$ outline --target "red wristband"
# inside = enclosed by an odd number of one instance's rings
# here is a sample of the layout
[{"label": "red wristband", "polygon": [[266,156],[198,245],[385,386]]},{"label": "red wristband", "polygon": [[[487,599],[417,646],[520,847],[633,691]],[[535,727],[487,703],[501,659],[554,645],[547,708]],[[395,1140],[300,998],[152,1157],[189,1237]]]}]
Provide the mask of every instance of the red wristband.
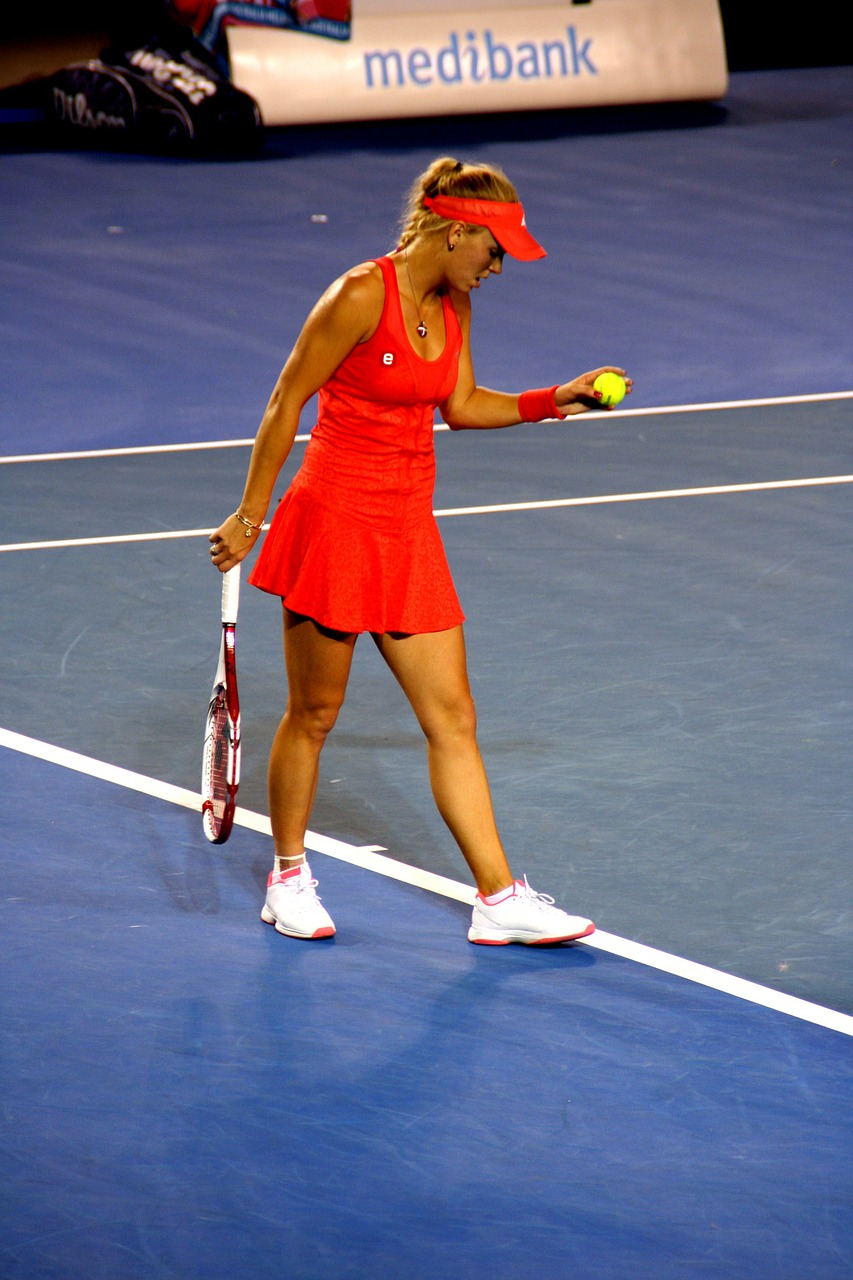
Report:
[{"label": "red wristband", "polygon": [[557,385],[552,387],[525,391],[519,396],[518,405],[519,413],[523,422],[537,422],[550,418],[556,418],[560,416],[557,409],[556,398]]}]

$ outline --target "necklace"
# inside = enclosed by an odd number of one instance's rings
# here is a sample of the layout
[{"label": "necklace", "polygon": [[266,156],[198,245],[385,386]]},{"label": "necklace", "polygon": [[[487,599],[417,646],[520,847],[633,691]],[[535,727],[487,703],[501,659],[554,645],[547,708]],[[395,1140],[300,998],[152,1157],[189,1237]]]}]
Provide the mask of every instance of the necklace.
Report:
[{"label": "necklace", "polygon": [[428,335],[428,328],[425,322],[425,316],[428,315],[435,303],[437,295],[434,295],[433,300],[424,316],[421,315],[415,299],[415,294],[409,269],[407,247],[404,251],[404,261],[410,290],[415,307],[419,317],[419,323],[416,330],[417,334],[421,339],[425,339]]}]

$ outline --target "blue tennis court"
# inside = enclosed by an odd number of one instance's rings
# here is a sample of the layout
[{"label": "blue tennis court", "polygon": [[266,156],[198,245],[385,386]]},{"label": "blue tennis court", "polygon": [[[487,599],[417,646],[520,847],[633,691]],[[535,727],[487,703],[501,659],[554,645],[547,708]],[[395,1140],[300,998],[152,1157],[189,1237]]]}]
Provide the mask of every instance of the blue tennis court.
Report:
[{"label": "blue tennis court", "polygon": [[[849,251],[851,83],[848,68],[735,75],[726,105],[282,131],[258,162],[205,162],[46,152],[3,156],[1,568],[4,595],[3,824],[3,1274],[12,1277],[321,1277],[566,1276],[583,1267],[605,1276],[845,1280],[853,1270],[850,842],[851,420]],[[252,434],[285,354],[314,298],[340,270],[390,247],[401,192],[430,157],[447,152],[500,162],[517,183],[547,261],[509,267],[476,298],[475,366],[486,386],[542,385],[612,359],[636,378],[629,410],[490,434],[436,431],[439,523],[467,618],[469,660],[499,824],[516,865],[570,910],[594,916],[600,931],[584,944],[540,950],[468,946],[469,877],[431,804],[420,732],[369,641],[359,642],[347,706],[326,751],[312,827],[312,862],[339,933],[315,945],[282,938],[258,920],[270,858],[265,759],[285,699],[276,602],[246,589],[237,634],[245,745],[238,825],[224,848],[205,843],[197,811],[200,738],[217,644],[219,579],[209,568],[206,536],[239,497]]]}]

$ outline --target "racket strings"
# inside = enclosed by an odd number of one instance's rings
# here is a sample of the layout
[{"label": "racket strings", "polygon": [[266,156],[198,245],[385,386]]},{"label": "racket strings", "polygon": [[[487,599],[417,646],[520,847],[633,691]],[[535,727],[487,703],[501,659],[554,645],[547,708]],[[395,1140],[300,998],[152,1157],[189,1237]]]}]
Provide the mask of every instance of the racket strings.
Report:
[{"label": "racket strings", "polygon": [[232,739],[232,730],[225,696],[223,691],[211,702],[206,740],[204,777],[205,783],[205,800],[212,808],[212,816],[216,823],[221,821],[230,798],[230,789],[234,743]]},{"label": "racket strings", "polygon": [[211,842],[221,844],[229,838],[234,818],[240,774],[241,737],[239,696],[237,688],[235,646],[235,630],[239,593],[240,571],[238,566],[226,573],[223,578],[221,611],[222,627],[220,654],[205,726],[202,760],[202,821],[204,833]]}]

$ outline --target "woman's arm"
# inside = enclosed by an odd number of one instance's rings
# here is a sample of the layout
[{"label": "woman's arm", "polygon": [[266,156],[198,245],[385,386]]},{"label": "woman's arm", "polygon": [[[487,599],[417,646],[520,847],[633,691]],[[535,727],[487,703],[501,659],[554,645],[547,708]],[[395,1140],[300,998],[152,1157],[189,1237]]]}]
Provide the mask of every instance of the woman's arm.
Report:
[{"label": "woman's arm", "polygon": [[[454,295],[453,300],[461,326],[463,343],[459,361],[459,374],[453,392],[439,407],[444,421],[452,430],[500,428],[519,424],[527,420],[519,411],[520,395],[494,391],[477,385],[474,373],[470,347],[471,304],[468,295]],[[555,397],[556,416],[564,417],[584,412],[591,408],[603,408],[598,402],[600,397],[592,384],[601,372],[614,372],[625,378],[629,393],[633,383],[623,369],[613,366],[605,366],[586,373],[556,388]]]},{"label": "woman's arm", "polygon": [[[237,510],[251,525],[260,526],[265,518],[276,480],[291,450],[304,404],[324,385],[354,347],[371,336],[380,320],[384,299],[384,286],[380,268],[370,262],[356,267],[332,284],[313,308],[287,360],[265,409],[251,454],[243,496]],[[215,566],[224,572],[242,560],[252,548],[257,537],[246,538],[248,526],[232,515],[210,536],[211,543],[221,543]]]}]

